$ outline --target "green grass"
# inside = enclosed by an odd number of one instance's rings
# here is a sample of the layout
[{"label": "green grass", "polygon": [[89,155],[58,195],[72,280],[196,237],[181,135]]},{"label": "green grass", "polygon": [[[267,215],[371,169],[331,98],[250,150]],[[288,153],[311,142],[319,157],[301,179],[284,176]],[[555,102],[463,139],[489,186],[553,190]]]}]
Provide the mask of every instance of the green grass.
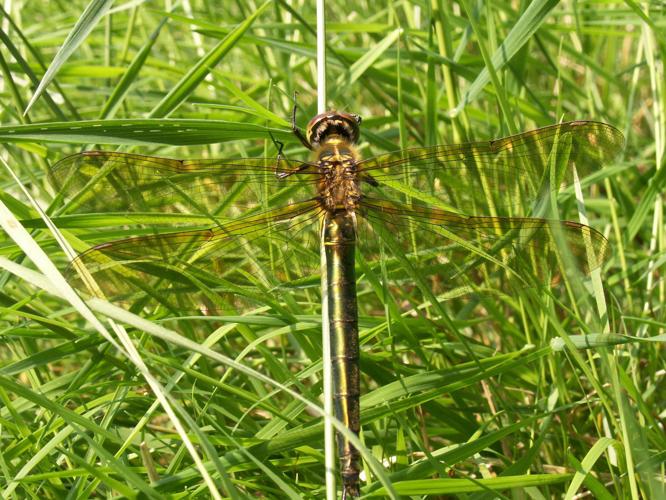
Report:
[{"label": "green grass", "polygon": [[[280,248],[268,250],[239,281],[221,282],[230,291],[246,284],[244,300],[228,298],[216,316],[173,320],[194,312],[151,309],[129,300],[129,311],[99,300],[83,305],[61,277],[69,261],[27,196],[45,208],[76,252],[139,229],[126,227],[139,219],[104,211],[65,213],[47,178],[48,166],[67,155],[94,146],[181,158],[276,157],[273,139],[284,143],[287,158],[306,159],[307,153],[288,129],[294,91],[298,92],[300,127],[316,112],[314,12],[310,2],[200,2],[166,13],[161,4],[116,4],[95,24],[94,8],[85,17],[86,2],[26,2],[5,14],[0,39],[0,132],[4,160],[26,190],[3,167],[0,199],[46,253],[42,254],[13,224],[0,245],[0,498],[174,497],[324,497],[323,426],[320,414],[321,362],[319,269],[281,269]],[[582,179],[588,223],[609,238],[610,256],[591,278],[575,274],[552,289],[503,287],[491,276],[475,283],[483,292],[441,301],[447,290],[437,277],[440,253],[405,262],[394,255],[391,243],[358,259],[362,379],[362,441],[398,495],[476,498],[569,498],[587,491],[594,498],[666,498],[664,412],[664,231],[662,198],[666,128],[663,66],[666,23],[663,6],[628,3],[536,1],[520,12],[516,2],[328,2],[328,105],[363,116],[361,153],[367,157],[401,147],[490,139],[566,120],[591,119],[610,123],[623,131],[628,142],[621,158]],[[578,221],[576,201],[569,191],[558,197],[557,217]],[[384,495],[388,487],[366,466],[363,495]],[[259,197],[267,209],[289,200],[289,191],[273,198]],[[24,115],[44,74],[51,80]],[[172,212],[159,223],[188,221]],[[289,249],[317,253],[316,245]],[[288,271],[288,286],[275,287]]]}]

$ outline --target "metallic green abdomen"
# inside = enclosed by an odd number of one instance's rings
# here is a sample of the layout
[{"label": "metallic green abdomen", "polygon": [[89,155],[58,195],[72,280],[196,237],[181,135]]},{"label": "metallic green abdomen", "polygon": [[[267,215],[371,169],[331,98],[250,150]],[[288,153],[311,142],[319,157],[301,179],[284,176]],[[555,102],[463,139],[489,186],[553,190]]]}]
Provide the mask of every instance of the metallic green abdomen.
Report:
[{"label": "metallic green abdomen", "polygon": [[[360,428],[360,406],[359,402],[360,390],[358,324],[358,317],[355,274],[355,244],[356,236],[354,215],[345,209],[326,213],[323,232],[327,266],[329,323],[330,327],[332,372],[334,384],[334,406],[335,416],[349,429],[358,435]],[[346,494],[352,496],[358,495],[359,453],[345,437],[338,433],[338,453],[341,465],[341,473]]]}]

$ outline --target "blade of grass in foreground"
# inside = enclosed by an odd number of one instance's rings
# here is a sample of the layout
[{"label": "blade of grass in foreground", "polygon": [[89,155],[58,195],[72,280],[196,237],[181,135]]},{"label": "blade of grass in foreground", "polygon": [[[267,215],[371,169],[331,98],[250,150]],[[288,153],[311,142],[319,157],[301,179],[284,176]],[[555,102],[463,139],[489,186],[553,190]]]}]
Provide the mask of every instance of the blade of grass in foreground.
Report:
[{"label": "blade of grass in foreground", "polygon": [[205,57],[201,58],[175,86],[171,90],[153,110],[149,115],[150,118],[159,118],[167,116],[171,112],[193,93],[196,88],[227,53],[236,45],[243,35],[268,6],[272,4],[272,0],[268,0],[262,5],[249,17],[215,46]]},{"label": "blade of grass in foreground", "polygon": [[23,114],[27,114],[48,85],[53,79],[62,65],[66,62],[76,49],[86,38],[113,3],[113,0],[93,0],[86,8],[49,66],[38,87],[29,102]]},{"label": "blade of grass in foreground", "polygon": [[[522,46],[532,39],[533,35],[548,17],[548,15],[559,2],[558,0],[536,0],[530,3],[496,51],[490,59],[494,70],[498,71],[506,65]],[[457,107],[449,112],[452,117],[457,115],[469,104],[475,100],[490,80],[491,74],[488,66],[486,66],[467,90],[461,99]],[[486,8],[492,8],[492,4],[486,4]]]},{"label": "blade of grass in foreground", "polygon": [[[51,260],[4,204],[0,202],[0,224],[5,231],[46,276],[56,289],[59,294],[66,298],[86,320],[92,324],[102,336],[136,367],[148,384],[176,429],[202,477],[212,497],[216,499],[221,498],[216,486],[210,475],[203,466],[203,462],[176,413],[175,407],[186,421],[191,421],[188,414],[182,409],[178,403],[169,401],[163,387],[146,366],[136,347],[123,328],[112,322],[111,326],[118,339],[119,343],[95,316],[69,284]],[[72,250],[59,232],[19,180],[6,162],[4,166],[21,190],[45,221],[67,254],[72,254]],[[193,430],[199,429],[194,425]]]},{"label": "blade of grass in foreground", "polygon": [[[522,490],[526,488],[564,483],[570,480],[573,474],[531,474],[527,475],[478,479],[434,479],[405,481],[393,484],[399,495],[441,495],[493,491],[516,489]],[[367,496],[372,497],[385,495],[384,489],[380,489]]]},{"label": "blade of grass in foreground", "polygon": [[0,142],[45,141],[78,144],[152,145],[158,144],[181,146],[211,144],[246,139],[264,139],[272,136],[286,142],[295,142],[292,132],[281,129],[268,129],[260,125],[216,120],[190,119],[119,119],[115,120],[95,120],[75,122],[58,122],[0,127]]}]

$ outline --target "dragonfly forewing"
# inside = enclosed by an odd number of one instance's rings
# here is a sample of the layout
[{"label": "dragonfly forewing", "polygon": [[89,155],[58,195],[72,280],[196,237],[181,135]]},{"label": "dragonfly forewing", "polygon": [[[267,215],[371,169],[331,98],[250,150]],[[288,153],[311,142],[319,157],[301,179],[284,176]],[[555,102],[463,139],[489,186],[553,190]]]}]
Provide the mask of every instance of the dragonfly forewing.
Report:
[{"label": "dragonfly forewing", "polygon": [[49,174],[51,182],[56,189],[59,196],[66,200],[69,211],[136,213],[134,212],[194,212],[208,215],[211,221],[216,222],[236,218],[239,214],[233,210],[239,207],[251,208],[267,200],[280,196],[286,199],[290,196],[302,195],[301,190],[306,187],[309,197],[318,177],[316,167],[306,162],[291,161],[284,158],[251,158],[223,160],[208,159],[198,160],[181,160],[126,153],[99,151],[85,151],[65,158],[53,166]]},{"label": "dragonfly forewing", "polygon": [[607,124],[588,121],[577,121],[558,124],[491,141],[407,149],[360,161],[359,169],[379,183],[425,203],[438,203],[440,207],[479,212],[490,210],[489,215],[516,215],[530,210],[533,201],[543,194],[573,184],[575,171],[582,178],[596,171],[619,154],[623,147],[624,139],[620,131]]}]

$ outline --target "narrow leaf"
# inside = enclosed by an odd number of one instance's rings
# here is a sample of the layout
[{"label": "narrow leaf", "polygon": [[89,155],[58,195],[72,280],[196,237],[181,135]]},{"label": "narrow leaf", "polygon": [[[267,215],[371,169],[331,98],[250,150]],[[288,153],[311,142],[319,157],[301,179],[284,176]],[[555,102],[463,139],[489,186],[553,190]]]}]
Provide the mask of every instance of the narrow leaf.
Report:
[{"label": "narrow leaf", "polygon": [[24,112],[25,116],[55,76],[60,68],[94,28],[103,15],[107,12],[114,0],[92,0],[79,19],[54,58],[27,106]]},{"label": "narrow leaf", "polygon": [[[530,40],[532,36],[543,23],[550,12],[559,2],[559,0],[536,0],[530,4],[491,58],[494,69],[497,71],[504,67],[521,48]],[[490,80],[490,74],[487,68],[484,68],[466,92],[457,107],[449,111],[450,116],[457,116],[467,104],[475,100],[484,87]]]},{"label": "narrow leaf", "polygon": [[219,62],[236,44],[257,18],[272,2],[268,1],[260,7],[248,18],[222,40],[204,57],[194,65],[180,81],[162,100],[153,110],[149,116],[153,118],[165,117],[170,113],[192,94],[196,88]]},{"label": "narrow leaf", "polygon": [[143,66],[162,28],[166,22],[167,17],[160,22],[158,26],[150,36],[148,40],[137,54],[119,81],[100,112],[100,118],[112,118],[128,92],[132,84],[138,76],[140,70]]},{"label": "narrow leaf", "polygon": [[564,499],[569,500],[573,499],[575,494],[583,483],[584,479],[591,471],[593,466],[605,451],[608,448],[618,443],[610,438],[602,437],[591,448],[581,463],[581,470],[577,471],[570,484]]},{"label": "narrow leaf", "polygon": [[215,120],[183,119],[141,119],[137,120],[95,120],[75,122],[60,122],[0,127],[0,142],[45,141],[78,144],[148,145],[153,144],[178,145],[190,145],[211,144],[244,139],[268,139],[270,132],[275,138],[288,142],[294,141],[293,134],[285,130],[268,128],[259,125]]}]

